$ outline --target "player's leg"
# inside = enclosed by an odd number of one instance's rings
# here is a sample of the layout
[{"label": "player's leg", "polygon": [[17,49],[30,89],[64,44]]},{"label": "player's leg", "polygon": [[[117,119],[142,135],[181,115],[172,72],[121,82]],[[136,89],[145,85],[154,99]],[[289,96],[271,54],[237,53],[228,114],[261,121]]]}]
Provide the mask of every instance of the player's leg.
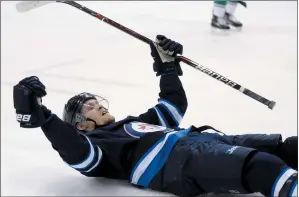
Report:
[{"label": "player's leg", "polygon": [[294,169],[298,170],[298,136],[294,136],[286,139],[282,142],[281,142],[276,150],[272,153],[280,158],[289,166]]},{"label": "player's leg", "polygon": [[256,150],[248,148],[239,148],[225,144],[222,142],[216,139],[217,135],[208,133],[191,132],[187,137],[181,138],[173,149],[165,165],[160,173],[155,178],[150,187],[155,190],[172,193],[179,196],[196,196],[201,194],[210,193],[250,193],[243,185],[242,180],[243,167],[246,159],[250,154],[252,152],[256,152]]},{"label": "player's leg", "polygon": [[298,174],[295,170],[286,165],[281,159],[273,155],[263,152],[256,152],[247,158],[245,163],[244,168],[242,180],[244,185],[249,191],[256,192],[261,192],[263,195],[271,197],[288,197],[297,196]]},{"label": "player's leg", "polygon": [[194,133],[191,137],[186,137],[180,140],[173,150],[166,164],[161,172],[155,180],[151,187],[156,190],[168,192],[181,196],[193,196],[206,193],[240,193],[244,194],[249,193],[259,192],[266,196],[271,196],[271,194],[279,194],[283,197],[294,195],[297,183],[296,178],[297,174],[296,171],[290,168],[279,158],[270,154],[258,151],[252,148],[228,145],[218,140],[211,140],[210,134],[199,134]]},{"label": "player's leg", "polygon": [[239,21],[237,20],[235,16],[235,12],[237,7],[237,1],[228,1],[225,8],[225,17],[228,23],[229,24],[235,27],[241,27],[244,25]]},{"label": "player's leg", "polygon": [[298,170],[298,136],[289,137],[284,140],[282,140],[282,136],[279,134],[247,134],[243,135],[240,135],[226,136],[227,140],[231,142],[231,145],[234,145],[248,147],[256,149],[263,152],[269,153],[275,155],[281,159],[289,166],[294,169]]},{"label": "player's leg", "polygon": [[276,196],[287,197],[297,195],[296,190],[293,188],[297,187],[297,172],[288,166],[279,158],[273,155],[255,150],[250,148],[223,144],[216,141],[214,142],[208,142],[213,146],[199,146],[192,159],[186,172],[188,177],[194,177],[198,186],[205,192],[228,193],[250,193],[259,192],[266,196]]},{"label": "player's leg", "polygon": [[212,27],[218,28],[221,29],[228,29],[230,28],[227,23],[227,21],[225,17],[225,7],[227,3],[227,0],[216,0],[218,1],[214,1],[213,11],[213,15],[211,23]]},{"label": "player's leg", "polygon": [[259,151],[255,149],[246,147],[229,145],[225,143],[226,139],[222,141],[220,137],[216,139],[214,134],[200,133],[195,132],[189,134],[189,136],[180,139],[172,151],[165,165],[155,178],[151,184],[151,188],[155,190],[172,193],[179,196],[194,196],[206,193],[240,193],[244,194],[249,193],[259,192],[267,196],[274,194],[285,194],[283,196],[290,196],[295,193],[297,184],[296,180],[297,172],[286,165],[286,163],[274,155]]}]

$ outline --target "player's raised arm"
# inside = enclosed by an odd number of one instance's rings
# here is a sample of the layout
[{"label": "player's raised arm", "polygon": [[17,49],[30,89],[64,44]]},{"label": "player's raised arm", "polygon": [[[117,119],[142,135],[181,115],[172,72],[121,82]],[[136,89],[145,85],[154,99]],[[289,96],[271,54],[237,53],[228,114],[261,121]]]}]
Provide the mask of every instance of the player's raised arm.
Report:
[{"label": "player's raised arm", "polygon": [[46,96],[45,86],[41,83],[37,77],[27,77],[14,86],[14,90],[13,94],[14,100],[14,105],[17,115],[17,120],[22,128],[34,128],[41,127],[46,137],[51,143],[53,147],[59,154],[63,160],[73,168],[86,175],[92,175],[100,166],[102,158],[102,152],[100,148],[92,143],[88,137],[78,132],[73,126],[63,121],[46,108],[41,102],[41,97]]},{"label": "player's raised arm", "polygon": [[151,55],[154,60],[153,68],[156,73],[156,76],[161,76],[160,81],[160,91],[159,95],[158,104],[152,108],[150,108],[147,112],[140,115],[142,121],[152,124],[160,125],[166,127],[170,128],[174,128],[178,127],[187,109],[187,104],[188,106],[186,95],[179,77],[183,75],[179,62],[175,61],[175,55],[183,53],[183,47],[181,44],[169,39],[162,35],[158,35],[156,38],[156,42],[150,45],[151,49]]}]

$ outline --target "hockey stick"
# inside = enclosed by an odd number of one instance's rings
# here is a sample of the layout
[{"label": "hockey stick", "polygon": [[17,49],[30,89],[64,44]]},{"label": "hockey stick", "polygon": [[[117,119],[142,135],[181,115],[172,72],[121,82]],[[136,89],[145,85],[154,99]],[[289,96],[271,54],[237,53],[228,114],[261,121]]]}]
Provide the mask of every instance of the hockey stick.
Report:
[{"label": "hockey stick", "polygon": [[[55,2],[67,4],[76,8],[114,27],[140,40],[148,44],[152,43],[153,41],[146,37],[120,24],[84,6],[83,6],[76,2],[72,1],[25,1],[17,3],[16,7],[19,12],[25,12],[44,5]],[[271,109],[273,109],[276,103],[275,101],[271,101],[248,89],[243,87],[237,83],[199,64],[183,56],[177,56],[176,59],[183,62],[192,67],[210,76],[239,91],[253,99],[267,106]]]}]

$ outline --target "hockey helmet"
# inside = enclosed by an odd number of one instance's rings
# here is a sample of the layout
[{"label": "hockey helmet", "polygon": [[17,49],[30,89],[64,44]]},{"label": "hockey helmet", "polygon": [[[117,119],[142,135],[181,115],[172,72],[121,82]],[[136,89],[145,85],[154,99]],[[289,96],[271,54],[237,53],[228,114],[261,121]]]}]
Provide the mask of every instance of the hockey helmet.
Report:
[{"label": "hockey helmet", "polygon": [[74,126],[76,126],[76,124],[80,122],[84,122],[89,120],[95,122],[94,120],[87,118],[81,114],[83,108],[88,107],[90,108],[90,106],[86,106],[85,102],[89,100],[96,100],[98,104],[99,104],[108,110],[109,106],[109,102],[104,98],[100,96],[94,94],[83,92],[70,98],[64,108],[63,115],[63,121],[64,121]]}]

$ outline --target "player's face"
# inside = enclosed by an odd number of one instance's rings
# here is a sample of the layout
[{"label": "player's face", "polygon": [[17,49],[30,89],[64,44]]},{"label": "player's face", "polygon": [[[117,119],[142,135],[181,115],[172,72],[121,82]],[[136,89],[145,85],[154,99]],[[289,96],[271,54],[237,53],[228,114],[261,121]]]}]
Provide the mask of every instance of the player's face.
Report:
[{"label": "player's face", "polygon": [[[101,103],[101,101],[94,99],[89,99],[91,100],[87,100],[83,105],[81,112],[86,118],[89,118],[95,121],[97,124],[99,126],[107,124],[112,123],[116,120],[115,119],[108,111],[104,106],[104,103]],[[85,130],[92,130],[91,128],[97,126],[91,121],[87,121],[87,123],[85,123],[85,126],[89,128],[85,128]]]}]

